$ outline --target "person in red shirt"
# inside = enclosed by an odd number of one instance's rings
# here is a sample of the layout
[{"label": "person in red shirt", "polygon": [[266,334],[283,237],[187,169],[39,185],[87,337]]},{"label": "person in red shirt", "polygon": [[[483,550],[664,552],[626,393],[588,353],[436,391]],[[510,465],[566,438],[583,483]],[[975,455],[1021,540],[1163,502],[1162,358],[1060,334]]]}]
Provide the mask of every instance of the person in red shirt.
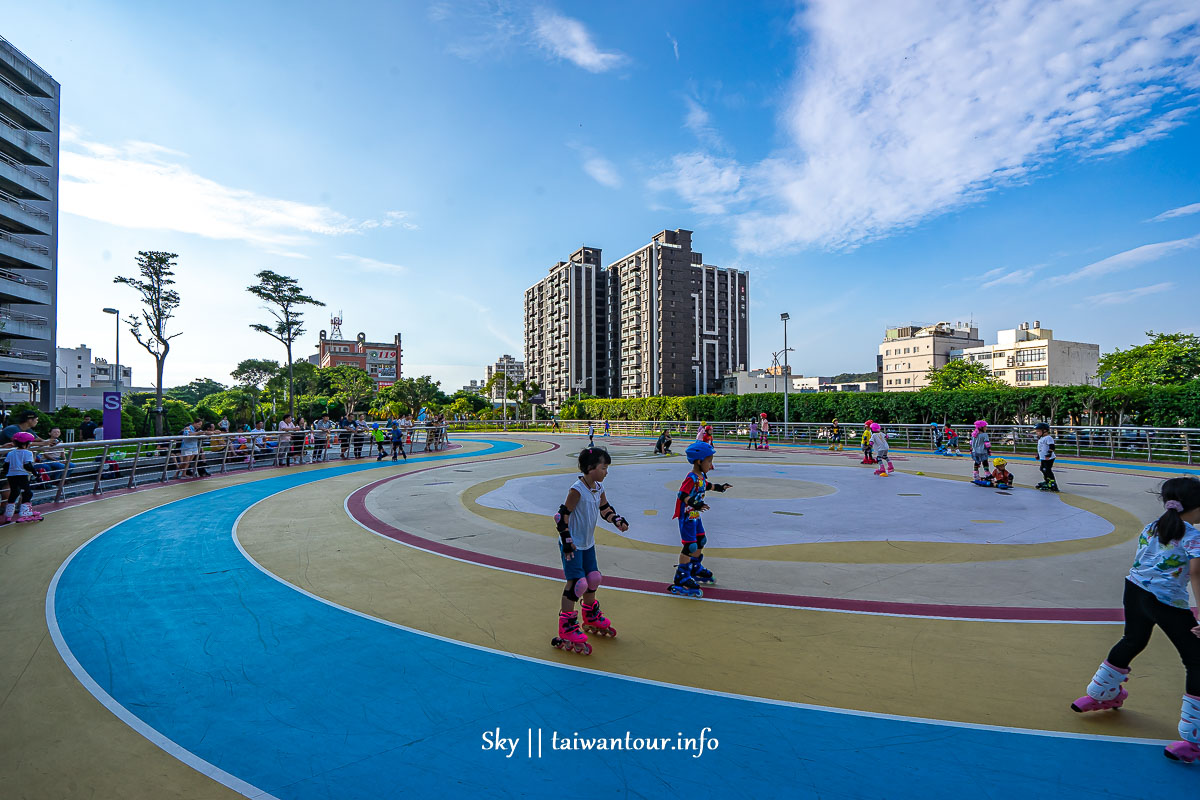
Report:
[{"label": "person in red shirt", "polygon": [[703,501],[707,489],[724,493],[732,484],[709,483],[706,473],[712,470],[715,450],[710,443],[698,441],[687,447],[686,455],[693,468],[684,479],[678,492],[674,516],[678,520],[682,545],[674,580],[668,591],[673,593],[694,597],[704,596],[697,583],[716,583],[713,574],[702,566],[703,548],[706,543],[706,537],[700,514],[710,507]]}]

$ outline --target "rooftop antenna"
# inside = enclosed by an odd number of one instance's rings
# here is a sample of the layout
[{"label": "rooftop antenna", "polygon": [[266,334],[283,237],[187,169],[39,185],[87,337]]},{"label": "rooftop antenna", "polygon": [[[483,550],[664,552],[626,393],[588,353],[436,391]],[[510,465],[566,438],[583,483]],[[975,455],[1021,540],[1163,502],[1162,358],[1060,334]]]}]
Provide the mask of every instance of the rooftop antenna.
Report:
[{"label": "rooftop antenna", "polygon": [[339,310],[338,314],[330,318],[331,334],[331,339],[342,339],[342,332],[341,327],[343,320],[343,312]]}]

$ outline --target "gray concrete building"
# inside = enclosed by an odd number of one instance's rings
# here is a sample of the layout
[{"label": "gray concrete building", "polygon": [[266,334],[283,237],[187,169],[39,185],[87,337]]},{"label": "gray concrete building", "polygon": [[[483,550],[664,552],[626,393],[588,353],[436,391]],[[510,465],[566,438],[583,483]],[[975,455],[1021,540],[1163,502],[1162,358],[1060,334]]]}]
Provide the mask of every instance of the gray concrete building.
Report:
[{"label": "gray concrete building", "polygon": [[493,384],[490,394],[484,395],[495,401],[504,401],[506,397],[506,388],[511,389],[512,385],[525,380],[526,372],[526,365],[509,354],[503,354],[495,364],[487,366],[485,383],[492,380],[493,376],[498,376],[498,380]]},{"label": "gray concrete building", "polygon": [[546,404],[557,409],[572,395],[580,392],[602,397],[613,397],[610,369],[612,354],[610,344],[612,332],[609,274],[601,265],[601,249],[584,246],[550,268],[547,276],[526,290],[524,306],[525,372],[546,394]]},{"label": "gray concrete building", "polygon": [[527,373],[547,392],[547,404],[556,409],[573,393],[580,390],[601,397],[680,396],[721,392],[723,374],[745,369],[748,347],[748,273],[704,264],[702,254],[691,250],[691,230],[662,230],[646,244],[604,268],[600,248],[584,247],[550,268],[550,274],[525,292],[525,340]]},{"label": "gray concrete building", "polygon": [[930,384],[926,375],[929,370],[942,367],[951,359],[951,351],[973,348],[983,345],[976,327],[959,323],[940,322],[927,326],[912,325],[889,327],[885,333],[885,339],[877,349],[881,368],[880,387],[884,392],[905,391],[916,391]]},{"label": "gray concrete building", "polygon": [[29,384],[41,408],[57,408],[55,372],[57,289],[60,84],[9,42],[0,37],[0,325],[0,381]]}]

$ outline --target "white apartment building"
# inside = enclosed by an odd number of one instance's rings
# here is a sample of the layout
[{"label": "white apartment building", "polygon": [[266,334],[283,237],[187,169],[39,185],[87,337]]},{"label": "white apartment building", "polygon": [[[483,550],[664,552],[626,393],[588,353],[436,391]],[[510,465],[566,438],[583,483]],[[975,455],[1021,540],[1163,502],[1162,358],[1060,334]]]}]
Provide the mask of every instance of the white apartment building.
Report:
[{"label": "white apartment building", "polygon": [[[493,375],[507,376],[507,383],[510,388],[512,384],[524,381],[526,372],[524,362],[517,360],[509,354],[503,354],[496,363],[486,368],[486,379],[490,381]],[[505,381],[502,377],[493,387],[489,398],[493,400],[505,400]]]},{"label": "white apartment building", "polygon": [[728,395],[742,395],[756,393],[767,393],[781,391],[783,385],[781,379],[768,373],[768,370],[736,370],[725,373],[721,380],[720,393]]},{"label": "white apartment building", "polygon": [[[56,347],[56,386],[60,400],[64,403],[69,390],[112,387],[115,365],[102,358],[93,358],[91,348],[84,344],[74,348]],[[129,391],[132,387],[132,374],[130,366],[121,365],[121,382],[123,391]]]},{"label": "white apartment building", "polygon": [[984,343],[979,337],[977,328],[959,323],[940,322],[927,326],[899,326],[887,329],[883,343],[879,345],[878,352],[881,369],[881,384],[879,388],[883,391],[916,391],[928,385],[927,372],[932,369],[944,366],[951,358],[951,352],[979,347]]},{"label": "white apartment building", "polygon": [[991,371],[992,375],[1014,386],[1033,386],[1098,384],[1099,345],[1054,339],[1052,330],[1042,328],[1039,320],[1031,324],[1024,321],[1018,328],[997,331],[997,344],[958,349],[951,352],[951,358],[981,363]]}]

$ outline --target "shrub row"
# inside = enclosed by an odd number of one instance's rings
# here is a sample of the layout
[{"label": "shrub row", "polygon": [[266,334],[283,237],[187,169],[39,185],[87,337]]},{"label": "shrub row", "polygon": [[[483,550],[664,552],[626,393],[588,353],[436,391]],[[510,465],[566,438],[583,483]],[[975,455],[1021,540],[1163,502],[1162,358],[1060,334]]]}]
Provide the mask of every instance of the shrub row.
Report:
[{"label": "shrub row", "polygon": [[[1057,424],[1116,425],[1141,425],[1159,427],[1200,427],[1200,379],[1181,385],[1107,389],[1088,386],[1012,387],[909,392],[831,392],[789,394],[789,422],[821,422],[836,418],[849,422],[869,419],[895,424],[941,422],[966,423],[983,418],[994,424],[1023,424],[1041,420]],[[561,416],[565,419],[720,421],[745,420],[765,412],[772,421],[783,421],[783,393],[756,394],[616,399],[585,399],[564,405]]]}]

